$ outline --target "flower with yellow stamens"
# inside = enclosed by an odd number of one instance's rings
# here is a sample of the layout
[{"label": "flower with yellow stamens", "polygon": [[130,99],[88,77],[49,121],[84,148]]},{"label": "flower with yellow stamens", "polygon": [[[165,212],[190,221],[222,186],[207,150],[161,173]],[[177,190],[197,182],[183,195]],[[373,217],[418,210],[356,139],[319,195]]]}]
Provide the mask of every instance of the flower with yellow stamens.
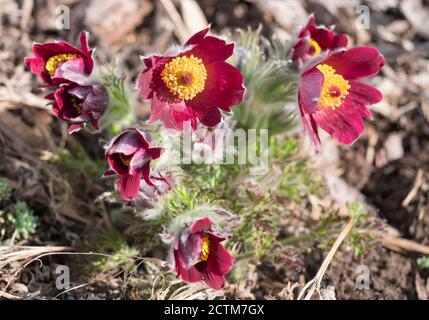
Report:
[{"label": "flower with yellow stamens", "polygon": [[56,70],[64,64],[69,63],[82,64],[83,68],[82,72],[87,76],[91,74],[93,69],[94,63],[92,55],[94,51],[89,49],[87,37],[88,36],[86,32],[82,32],[80,36],[80,41],[81,49],[77,48],[65,41],[48,42],[41,44],[37,43],[33,45],[33,49],[34,57],[27,57],[24,60],[30,70],[48,84],[51,85],[55,85],[64,82],[60,75],[58,79],[56,76]]},{"label": "flower with yellow stamens", "polygon": [[176,240],[172,247],[168,260],[171,266],[184,281],[189,282],[205,281],[208,286],[216,290],[220,289],[224,286],[225,280],[225,274],[229,272],[235,262],[234,258],[225,248],[221,243],[225,239],[212,231],[212,221],[207,217],[194,222],[188,227],[186,227],[177,235]]},{"label": "flower with yellow stamens", "polygon": [[317,25],[314,16],[311,15],[305,27],[299,33],[291,55],[292,60],[296,62],[301,69],[307,61],[319,55],[326,50],[334,50],[346,47],[348,42],[347,35],[334,33],[333,27],[328,27]]},{"label": "flower with yellow stamens", "polygon": [[160,120],[166,128],[182,131],[184,126],[184,122],[189,121],[194,130],[197,126],[197,120],[207,127],[215,127],[221,120],[221,111],[231,112],[231,107],[242,102],[245,90],[241,73],[233,66],[227,63],[226,59],[232,55],[234,46],[217,37],[207,35],[208,28],[197,33],[189,39],[181,49],[172,49],[164,56],[154,55],[143,59],[145,67],[138,77],[137,87],[142,98],[152,100],[150,122]]},{"label": "flower with yellow stamens", "polygon": [[363,119],[373,117],[367,105],[379,102],[382,98],[382,94],[376,89],[356,79],[376,75],[384,64],[384,60],[378,50],[371,47],[363,46],[345,50],[337,50],[333,52],[327,52],[323,58],[315,65],[310,62],[302,71],[298,93],[298,100],[303,126],[309,135],[317,152],[320,148],[320,141],[318,133],[319,126],[340,143],[350,145],[364,132],[364,124]]}]

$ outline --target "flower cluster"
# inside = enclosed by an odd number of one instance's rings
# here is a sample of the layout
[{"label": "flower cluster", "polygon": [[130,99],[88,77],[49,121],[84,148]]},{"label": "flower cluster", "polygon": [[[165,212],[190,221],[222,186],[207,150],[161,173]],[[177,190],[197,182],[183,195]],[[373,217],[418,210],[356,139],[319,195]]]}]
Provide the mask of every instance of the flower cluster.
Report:
[{"label": "flower cluster", "polygon": [[[283,67],[291,61],[298,73],[297,109],[301,116],[303,126],[314,144],[316,151],[320,150],[319,126],[341,144],[352,144],[364,131],[363,119],[373,117],[367,105],[379,102],[383,97],[378,90],[360,81],[360,79],[376,75],[384,64],[383,58],[376,48],[364,46],[347,49],[348,38],[342,34],[336,34],[332,28],[317,25],[313,16],[299,33],[294,46],[287,57],[282,57],[282,64],[271,63],[268,74],[277,67],[284,73],[291,69]],[[177,135],[183,131],[185,122],[190,123],[195,135],[200,134],[199,149],[214,149],[215,145],[210,139],[204,139],[215,126],[221,127],[227,125],[222,117],[222,112],[232,112],[232,107],[242,104],[245,95],[244,78],[240,71],[225,61],[234,54],[234,44],[208,34],[209,27],[192,36],[183,47],[173,47],[162,55],[153,55],[143,58],[144,67],[137,79],[137,89],[142,98],[151,100],[151,112],[148,123],[159,120],[165,129],[173,129]],[[88,48],[87,33],[81,33],[79,49],[64,41],[33,45],[34,57],[24,59],[30,70],[44,81],[47,88],[54,90],[45,97],[53,101],[53,112],[61,119],[68,122],[70,133],[79,130],[88,122],[98,129],[98,122],[108,107],[108,91],[101,82],[93,78],[94,61],[93,51]],[[140,128],[127,128],[116,135],[105,148],[105,154],[109,167],[104,176],[117,176],[116,188],[121,198],[129,204],[141,208],[152,208],[155,201],[174,187],[176,182],[172,172],[164,168],[151,168],[152,161],[159,159],[165,149],[153,146],[151,138]],[[222,289],[226,276],[236,260],[221,243],[226,239],[217,233],[215,223],[202,211],[181,224],[172,244],[168,259],[170,265],[182,279],[188,282],[205,281],[212,289]],[[207,132],[199,133],[198,128],[207,128]],[[276,90],[277,96],[281,96],[283,91]],[[289,83],[280,85],[291,87]]]},{"label": "flower cluster", "polygon": [[37,43],[33,45],[33,49],[34,57],[25,58],[25,62],[30,70],[45,82],[46,87],[55,91],[48,94],[46,98],[53,101],[53,111],[58,118],[69,123],[69,132],[72,133],[81,129],[85,123],[91,123],[94,128],[98,129],[98,122],[108,107],[108,93],[104,85],[100,82],[90,77],[94,67],[93,50],[89,49],[87,37],[87,33],[83,32],[80,37],[81,50],[64,41],[50,42],[42,44]]}]

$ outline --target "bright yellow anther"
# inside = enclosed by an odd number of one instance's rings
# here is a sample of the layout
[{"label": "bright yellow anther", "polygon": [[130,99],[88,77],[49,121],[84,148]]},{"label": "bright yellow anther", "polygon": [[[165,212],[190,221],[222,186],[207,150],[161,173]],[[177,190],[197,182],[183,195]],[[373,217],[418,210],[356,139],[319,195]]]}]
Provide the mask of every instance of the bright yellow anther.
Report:
[{"label": "bright yellow anther", "polygon": [[51,77],[55,75],[55,71],[57,67],[58,63],[67,61],[71,59],[79,57],[79,54],[67,53],[63,54],[59,54],[51,57],[47,60],[45,67],[46,71],[48,72]]},{"label": "bright yellow anther", "polygon": [[348,94],[348,89],[350,89],[350,83],[339,74],[337,74],[335,69],[329,65],[323,64],[317,65],[317,69],[323,73],[324,79],[321,96],[317,106],[323,108],[330,108],[334,109],[338,107],[342,104],[343,100]]},{"label": "bright yellow anther", "polygon": [[189,100],[195,97],[199,93],[203,91],[205,87],[205,82],[207,78],[207,73],[204,65],[201,59],[192,55],[190,56],[183,56],[175,58],[165,65],[163,70],[161,73],[161,78],[171,93],[181,99],[185,100]]},{"label": "bright yellow anther", "polygon": [[206,233],[203,237],[203,242],[202,244],[200,257],[195,264],[196,264],[203,261],[207,261],[209,255],[210,249],[210,239],[208,235]]},{"label": "bright yellow anther", "polygon": [[315,40],[311,39],[310,40],[310,45],[312,49],[312,51],[310,55],[312,56],[316,56],[320,54],[322,50],[320,46]]}]

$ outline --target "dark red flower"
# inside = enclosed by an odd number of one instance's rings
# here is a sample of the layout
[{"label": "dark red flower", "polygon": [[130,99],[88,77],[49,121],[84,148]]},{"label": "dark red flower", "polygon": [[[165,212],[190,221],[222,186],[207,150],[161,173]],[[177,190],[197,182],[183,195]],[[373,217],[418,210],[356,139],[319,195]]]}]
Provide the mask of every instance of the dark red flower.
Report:
[{"label": "dark red flower", "polygon": [[298,35],[298,38],[292,52],[292,60],[297,62],[301,68],[307,60],[308,60],[318,55],[325,50],[332,50],[346,47],[348,42],[347,36],[344,34],[337,34],[334,32],[332,27],[328,27],[317,25],[314,16],[310,16],[306,26],[302,29]]},{"label": "dark red flower", "polygon": [[59,119],[69,122],[69,132],[72,133],[81,129],[85,123],[90,122],[98,130],[98,121],[108,108],[109,97],[106,87],[101,83],[86,76],[83,71],[85,67],[81,59],[72,64],[65,64],[58,69],[57,74],[65,81],[57,86],[55,92],[46,96],[46,98],[54,100],[53,107],[53,111]]},{"label": "dark red flower", "polygon": [[150,161],[159,158],[163,148],[150,147],[147,139],[142,131],[136,128],[130,128],[123,131],[112,140],[106,148],[106,155],[110,168],[104,175],[118,174],[120,177],[117,184],[118,190],[123,200],[130,201],[136,198],[139,192],[141,176],[146,183],[152,186],[154,185],[150,178]]},{"label": "dark red flower", "polygon": [[377,89],[357,80],[362,78],[376,75],[384,64],[384,59],[377,49],[365,45],[347,50],[343,49],[332,52],[328,51],[309,61],[302,71],[298,92],[298,102],[304,128],[309,134],[317,152],[320,148],[320,141],[317,129],[318,125],[340,143],[349,145],[355,141],[364,130],[363,118],[372,118],[372,114],[366,106],[382,101],[382,95]]},{"label": "dark red flower", "polygon": [[245,90],[241,73],[233,66],[224,61],[232,55],[234,48],[234,44],[228,44],[223,40],[213,36],[207,36],[209,27],[192,36],[186,43],[184,47],[171,49],[163,55],[154,55],[143,59],[145,68],[138,77],[137,87],[142,98],[152,99],[152,108],[149,123],[160,119],[165,127],[183,131],[183,121],[190,121],[195,130],[198,118],[205,126],[212,127],[218,124],[221,119],[220,110],[230,112],[232,106],[242,102]]},{"label": "dark red flower", "polygon": [[190,227],[184,229],[178,237],[173,247],[169,257],[169,262],[181,278],[185,281],[190,282],[205,281],[207,285],[216,290],[223,288],[225,281],[225,275],[232,267],[235,262],[234,257],[230,255],[221,243],[225,239],[211,231],[212,223],[210,219],[206,217],[197,221]]},{"label": "dark red flower", "polygon": [[80,39],[81,50],[64,41],[49,42],[43,44],[37,43],[33,45],[33,52],[36,57],[28,57],[24,60],[30,70],[48,84],[51,85],[61,83],[61,78],[56,74],[59,67],[65,64],[72,64],[79,61],[83,62],[85,75],[90,75],[93,69],[94,61],[92,55],[94,50],[89,50],[87,38],[88,34],[86,32],[81,32]]}]

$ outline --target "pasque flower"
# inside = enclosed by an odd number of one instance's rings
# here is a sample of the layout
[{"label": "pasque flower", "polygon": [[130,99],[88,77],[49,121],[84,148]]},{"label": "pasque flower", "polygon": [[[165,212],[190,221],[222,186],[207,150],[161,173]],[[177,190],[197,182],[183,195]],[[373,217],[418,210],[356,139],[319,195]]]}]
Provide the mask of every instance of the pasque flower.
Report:
[{"label": "pasque flower", "polygon": [[346,47],[348,42],[347,36],[344,34],[337,34],[334,32],[332,27],[328,27],[317,25],[314,16],[310,16],[306,26],[299,32],[297,41],[292,51],[292,59],[298,63],[301,68],[305,62],[326,50],[331,50]]},{"label": "pasque flower", "polygon": [[63,81],[60,85],[56,86],[55,92],[47,95],[46,98],[54,100],[53,105],[53,111],[59,119],[69,122],[69,133],[75,132],[81,129],[85,123],[90,122],[95,129],[99,130],[98,123],[99,120],[108,108],[109,97],[106,87],[100,82],[92,79],[84,74],[85,66],[83,60],[79,60],[71,64],[65,64],[58,70],[56,75],[60,76]]},{"label": "pasque flower", "polygon": [[42,44],[36,42],[33,46],[34,57],[29,57],[25,58],[25,62],[30,70],[49,85],[53,85],[62,82],[62,78],[57,75],[58,68],[66,64],[83,63],[84,67],[83,71],[86,75],[90,75],[93,69],[94,63],[93,56],[92,58],[93,50],[89,49],[87,37],[88,36],[86,32],[82,32],[80,36],[80,43],[81,49],[76,48],[66,41],[60,41],[44,43]]},{"label": "pasque flower", "polygon": [[228,44],[222,39],[207,35],[209,27],[192,36],[182,48],[172,48],[163,55],[153,55],[143,59],[145,67],[139,76],[137,83],[137,87],[142,98],[152,99],[151,114],[149,122],[160,120],[166,128],[182,130],[184,121],[190,121],[193,128],[196,129],[197,119],[206,126],[213,127],[221,121],[221,110],[229,112],[232,106],[241,103],[245,90],[241,73],[233,66],[224,61],[233,54],[234,44]]},{"label": "pasque flower", "polygon": [[212,231],[212,222],[208,217],[195,221],[191,226],[186,228],[181,232],[173,246],[169,258],[169,263],[183,280],[189,282],[205,281],[207,285],[214,289],[219,290],[224,286],[225,280],[225,275],[231,268],[236,261],[223,246],[221,242],[225,239]]},{"label": "pasque flower", "polygon": [[155,186],[150,177],[150,161],[159,158],[163,148],[150,147],[148,140],[145,136],[144,132],[136,128],[130,128],[123,131],[112,140],[106,148],[106,155],[110,168],[104,175],[118,174],[120,176],[117,185],[118,190],[122,198],[127,201],[131,201],[137,197],[139,192],[141,177],[148,185]]},{"label": "pasque flower", "polygon": [[372,118],[372,114],[366,106],[382,101],[382,94],[376,89],[358,80],[362,78],[376,75],[384,64],[384,59],[377,49],[365,45],[347,50],[326,51],[308,62],[302,71],[298,91],[298,101],[304,129],[308,132],[317,152],[320,148],[320,141],[318,133],[319,126],[340,143],[349,145],[355,141],[364,130],[363,118]]},{"label": "pasque flower", "polygon": [[44,80],[48,87],[56,91],[47,95],[46,98],[53,100],[53,111],[59,119],[63,120],[69,123],[69,132],[72,133],[81,129],[85,123],[89,122],[98,130],[98,121],[105,112],[108,106],[109,99],[107,89],[100,82],[90,78],[94,65],[92,53],[88,46],[87,33],[83,32],[80,37],[81,50],[64,41],[51,42],[42,44],[33,44],[33,50],[35,57],[26,57],[25,61],[30,70]]}]

